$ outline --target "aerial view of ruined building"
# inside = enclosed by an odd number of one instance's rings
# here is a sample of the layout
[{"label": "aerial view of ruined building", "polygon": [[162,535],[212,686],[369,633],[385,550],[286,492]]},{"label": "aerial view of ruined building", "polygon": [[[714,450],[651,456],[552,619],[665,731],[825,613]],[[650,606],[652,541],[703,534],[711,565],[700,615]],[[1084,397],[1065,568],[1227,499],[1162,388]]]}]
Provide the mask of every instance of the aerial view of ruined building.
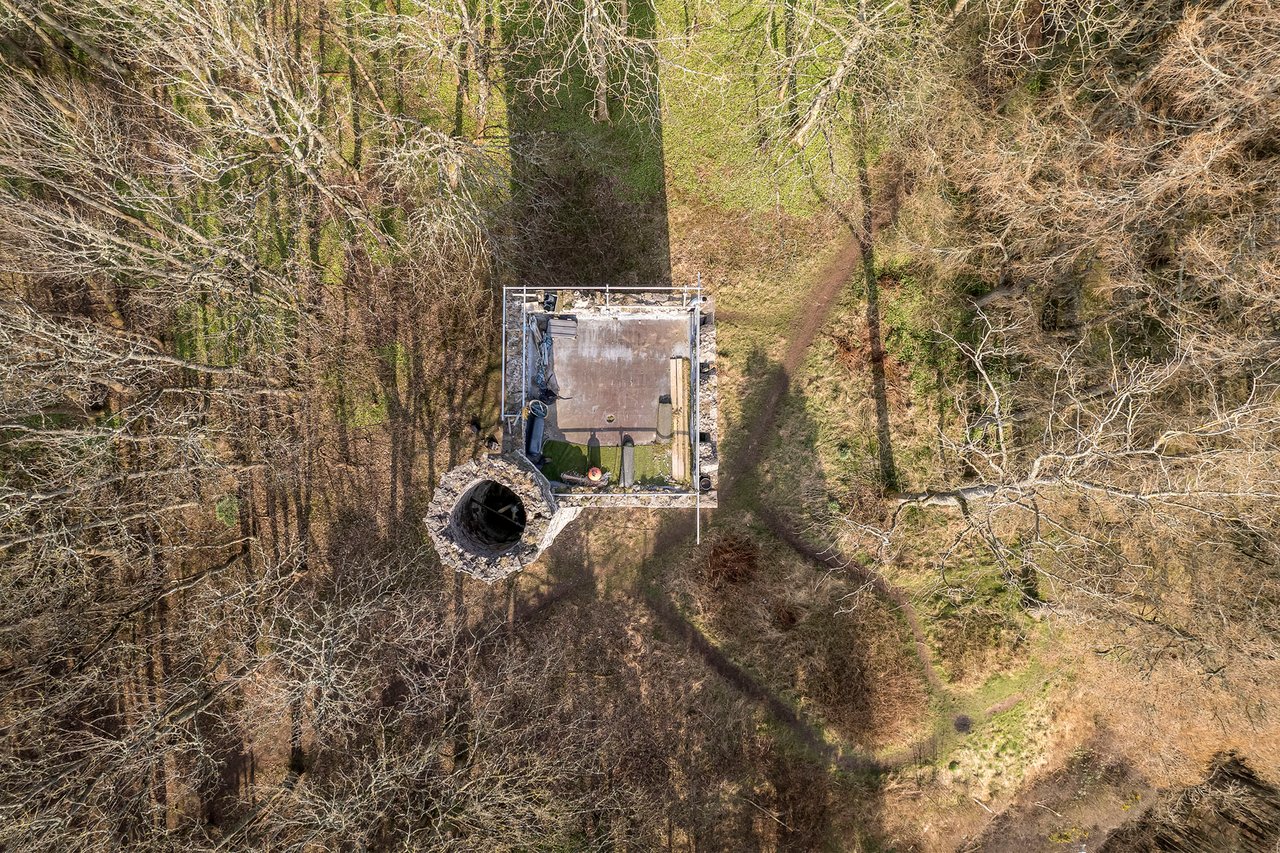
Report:
[{"label": "aerial view of ruined building", "polygon": [[1280,0],[516,0],[0,0],[0,853],[869,853],[1280,853]]},{"label": "aerial view of ruined building", "polygon": [[499,451],[456,467],[440,480],[426,518],[427,530],[444,564],[490,582],[504,577],[532,562],[585,506],[703,509],[716,505],[718,474],[717,391],[714,310],[698,284],[672,288],[605,288],[558,291],[505,288],[503,300],[503,342],[502,437]]}]

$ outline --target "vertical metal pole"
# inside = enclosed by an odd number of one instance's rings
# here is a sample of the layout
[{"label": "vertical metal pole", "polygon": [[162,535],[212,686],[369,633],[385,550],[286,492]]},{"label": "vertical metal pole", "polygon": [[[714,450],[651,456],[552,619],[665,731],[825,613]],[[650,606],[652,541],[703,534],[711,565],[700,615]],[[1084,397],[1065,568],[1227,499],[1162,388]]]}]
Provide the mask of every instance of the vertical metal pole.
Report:
[{"label": "vertical metal pole", "polygon": [[502,308],[501,313],[502,322],[501,349],[501,411],[504,425],[507,413],[506,383],[507,345],[507,290],[504,286],[501,291]]},{"label": "vertical metal pole", "polygon": [[[523,419],[526,402],[527,384],[527,344],[526,340],[527,330],[527,284],[522,284],[521,325],[520,340],[522,365],[521,382],[521,403],[519,417],[523,428]],[[522,448],[524,443],[524,436],[520,435],[520,439]]]},{"label": "vertical metal pole", "polygon": [[696,302],[693,313],[694,353],[692,368],[693,392],[694,396],[693,417],[694,421],[691,432],[694,442],[693,484],[695,492],[695,530],[696,544],[700,544],[701,532],[700,498],[701,494],[700,474],[700,352],[702,295],[701,276],[699,271],[697,281]]}]

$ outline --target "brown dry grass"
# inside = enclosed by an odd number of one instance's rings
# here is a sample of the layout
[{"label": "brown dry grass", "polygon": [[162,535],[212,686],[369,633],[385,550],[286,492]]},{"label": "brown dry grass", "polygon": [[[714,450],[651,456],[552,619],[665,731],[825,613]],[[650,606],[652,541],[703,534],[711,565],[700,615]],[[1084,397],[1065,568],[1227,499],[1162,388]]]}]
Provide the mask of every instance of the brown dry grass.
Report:
[{"label": "brown dry grass", "polygon": [[791,697],[847,743],[872,748],[899,740],[919,726],[926,703],[925,685],[905,628],[897,613],[873,596],[863,596],[851,610],[842,613],[842,598],[853,589],[846,580],[820,575],[817,569],[781,545],[740,531],[721,534],[704,546],[691,571],[683,578],[672,578],[688,596],[694,613],[723,647],[781,696]]}]

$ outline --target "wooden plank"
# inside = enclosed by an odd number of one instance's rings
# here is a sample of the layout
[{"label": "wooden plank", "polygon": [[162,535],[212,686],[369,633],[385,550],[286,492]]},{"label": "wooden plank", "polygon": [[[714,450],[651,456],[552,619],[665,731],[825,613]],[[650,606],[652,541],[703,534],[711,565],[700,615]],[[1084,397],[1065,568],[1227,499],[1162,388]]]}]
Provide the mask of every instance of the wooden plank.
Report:
[{"label": "wooden plank", "polygon": [[671,358],[669,362],[669,384],[672,402],[673,429],[672,434],[672,479],[678,482],[682,479],[682,461],[679,449],[679,440],[680,432],[678,424],[680,416],[679,371],[677,358]]},{"label": "wooden plank", "polygon": [[577,338],[578,321],[574,318],[550,318],[548,322],[548,333],[554,338],[558,337],[573,338]]},{"label": "wooden plank", "polygon": [[688,483],[691,477],[691,452],[689,426],[689,404],[690,398],[689,359],[676,357],[671,359],[672,414],[673,420],[672,455],[672,475],[675,482]]}]

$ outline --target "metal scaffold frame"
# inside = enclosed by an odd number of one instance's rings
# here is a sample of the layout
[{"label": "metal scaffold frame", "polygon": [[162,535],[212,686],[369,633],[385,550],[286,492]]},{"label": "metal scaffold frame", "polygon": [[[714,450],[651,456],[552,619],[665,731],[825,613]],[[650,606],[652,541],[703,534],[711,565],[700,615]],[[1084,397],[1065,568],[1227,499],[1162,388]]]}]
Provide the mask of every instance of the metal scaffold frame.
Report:
[{"label": "metal scaffold frame", "polygon": [[[692,457],[692,485],[689,491],[661,493],[670,497],[694,498],[696,538],[700,542],[701,533],[701,429],[701,317],[703,301],[703,285],[700,272],[694,282],[682,285],[621,287],[607,285],[558,288],[558,292],[604,294],[604,308],[613,311],[646,311],[679,308],[690,313],[690,365],[689,370],[691,405],[689,413],[689,435]],[[531,294],[553,288],[531,288],[527,285],[502,287],[502,359],[501,382],[502,418],[515,428],[522,424],[527,404],[529,373],[527,338]],[[510,348],[515,342],[510,341],[511,297],[518,294],[520,301],[519,345],[520,349],[520,389],[518,410],[510,411],[508,405],[508,375]],[[650,305],[620,304],[615,299],[621,294],[679,294],[679,303]]]}]

